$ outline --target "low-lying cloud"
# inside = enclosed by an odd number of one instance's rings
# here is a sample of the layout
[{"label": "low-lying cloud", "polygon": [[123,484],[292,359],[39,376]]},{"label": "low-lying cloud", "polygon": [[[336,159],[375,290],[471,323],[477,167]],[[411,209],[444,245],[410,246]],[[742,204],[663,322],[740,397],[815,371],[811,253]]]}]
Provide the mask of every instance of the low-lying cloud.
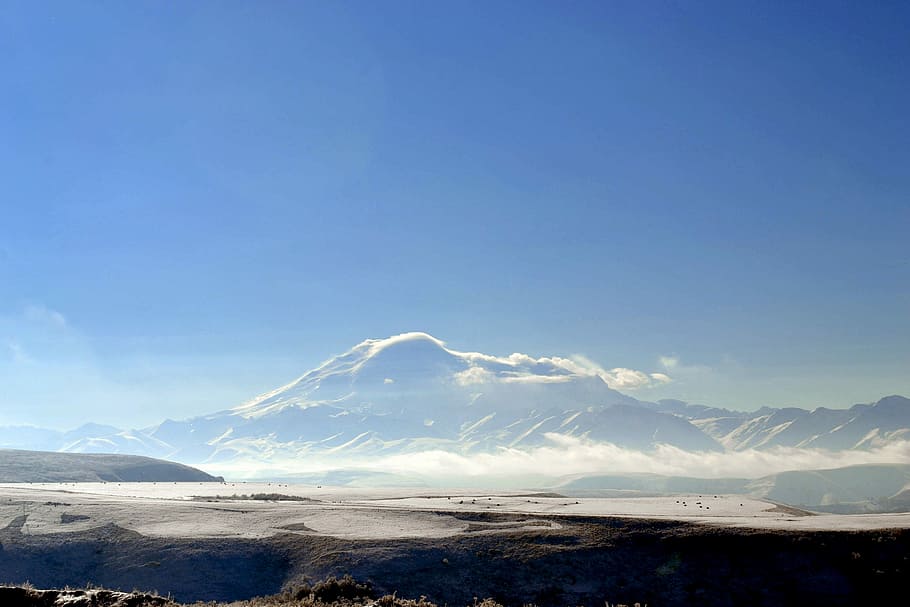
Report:
[{"label": "low-lying cloud", "polygon": [[692,452],[668,445],[661,445],[650,451],[639,451],[554,433],[546,434],[548,444],[533,448],[500,448],[492,452],[467,454],[440,449],[431,449],[405,453],[354,458],[321,457],[317,451],[306,456],[306,470],[301,470],[301,458],[270,458],[268,462],[238,461],[217,471],[226,474],[245,474],[251,477],[260,477],[266,474],[286,474],[354,470],[423,478],[435,484],[445,484],[446,479],[471,479],[478,484],[489,484],[484,481],[505,478],[546,478],[555,482],[568,477],[597,475],[650,474],[704,478],[756,478],[785,471],[828,469],[863,464],[910,463],[910,441],[899,441],[876,449],[835,451],[786,447],[728,452]]},{"label": "low-lying cloud", "polygon": [[671,476],[689,476],[705,478],[754,478],[789,470],[826,469],[862,464],[885,463],[910,463],[910,442],[902,441],[869,451],[849,450],[841,451],[780,447],[767,450],[748,450],[732,452],[691,452],[666,444],[648,452],[627,449],[608,443],[598,443],[558,434],[547,434],[550,444],[532,449],[503,448],[495,452],[465,455],[443,451],[434,451],[387,456],[365,467],[369,469],[434,476],[444,476],[456,470],[468,476],[519,475],[537,474],[554,477],[578,475],[650,473]]}]

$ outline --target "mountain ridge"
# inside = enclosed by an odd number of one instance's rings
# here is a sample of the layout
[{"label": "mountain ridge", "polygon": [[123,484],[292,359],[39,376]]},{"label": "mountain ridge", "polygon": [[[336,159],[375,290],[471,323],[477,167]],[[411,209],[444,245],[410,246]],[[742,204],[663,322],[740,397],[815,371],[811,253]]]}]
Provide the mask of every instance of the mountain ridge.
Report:
[{"label": "mountain ridge", "polygon": [[284,385],[230,408],[182,420],[167,420],[143,429],[125,430],[89,423],[67,434],[34,428],[26,432],[0,429],[0,446],[20,447],[24,435],[53,450],[83,453],[123,453],[165,458],[195,464],[241,460],[301,462],[313,455],[372,457],[433,450],[463,454],[492,453],[504,449],[526,449],[547,445],[554,434],[646,452],[663,444],[694,453],[792,448],[869,450],[910,439],[910,399],[895,395],[847,409],[763,408],[749,413],[667,399],[653,403],[639,400],[613,388],[634,375],[642,381],[665,381],[665,376],[622,369],[605,370],[586,361],[554,356],[537,358],[519,353],[503,356],[456,351],[428,333],[412,332],[386,338],[365,340]]}]

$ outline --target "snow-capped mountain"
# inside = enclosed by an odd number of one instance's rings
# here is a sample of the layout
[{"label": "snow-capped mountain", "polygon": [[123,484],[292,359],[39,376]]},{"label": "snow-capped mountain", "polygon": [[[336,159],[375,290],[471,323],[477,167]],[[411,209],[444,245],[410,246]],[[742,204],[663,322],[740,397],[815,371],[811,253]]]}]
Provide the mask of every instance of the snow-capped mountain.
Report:
[{"label": "snow-capped mountain", "polygon": [[740,450],[751,448],[764,449],[776,446],[818,448],[836,450],[880,447],[893,441],[910,439],[910,399],[901,396],[893,395],[881,399],[873,404],[858,404],[848,409],[832,409],[820,407],[810,411],[798,408],[765,408],[748,413],[688,405],[679,401],[662,401],[656,405],[657,409],[684,417],[729,449]]},{"label": "snow-capped mountain", "polygon": [[64,446],[69,451],[110,451],[161,455],[187,462],[224,461],[239,457],[303,456],[314,453],[394,453],[436,448],[466,453],[505,447],[537,446],[552,432],[643,449],[665,442],[689,450],[721,450],[720,444],[683,418],[641,406],[640,402],[611,388],[599,372],[573,360],[555,357],[534,358],[520,353],[505,357],[451,350],[441,341],[425,333],[408,333],[384,339],[367,340],[286,385],[232,409],[182,421],[167,420],[152,428],[84,438]]},{"label": "snow-capped mountain", "polygon": [[391,455],[436,450],[472,455],[507,448],[532,448],[546,444],[554,434],[644,451],[666,444],[688,451],[766,449],[777,446],[834,449],[867,449],[910,438],[910,400],[897,396],[843,410],[763,409],[748,413],[666,400],[655,403],[641,402],[614,389],[622,372],[647,376],[630,370],[605,371],[586,361],[556,357],[535,358],[520,353],[504,357],[449,349],[445,343],[425,333],[408,333],[384,339],[370,339],[329,360],[290,383],[233,408],[185,420],[166,420],[148,429],[126,430],[89,424],[69,433],[17,429],[5,434],[0,427],[0,446],[5,446],[5,436],[41,438],[42,448],[76,452],[109,452],[164,457],[191,464],[222,463],[243,460],[296,462],[315,456],[360,456]]}]

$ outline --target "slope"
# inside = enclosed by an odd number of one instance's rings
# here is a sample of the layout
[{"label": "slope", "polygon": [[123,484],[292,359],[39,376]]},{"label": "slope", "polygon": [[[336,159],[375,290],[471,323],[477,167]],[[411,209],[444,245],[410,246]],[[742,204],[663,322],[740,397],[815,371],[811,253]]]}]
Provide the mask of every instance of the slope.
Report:
[{"label": "slope", "polygon": [[118,482],[154,481],[159,482],[214,482],[223,480],[186,465],[140,456],[104,454],[82,454],[2,449],[0,453],[0,482]]}]

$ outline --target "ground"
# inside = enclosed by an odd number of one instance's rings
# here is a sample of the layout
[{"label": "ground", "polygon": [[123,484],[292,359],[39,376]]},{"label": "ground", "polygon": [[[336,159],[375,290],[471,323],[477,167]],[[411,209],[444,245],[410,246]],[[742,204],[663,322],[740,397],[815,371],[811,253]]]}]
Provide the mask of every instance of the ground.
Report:
[{"label": "ground", "polygon": [[347,573],[372,582],[379,591],[414,597],[425,594],[437,604],[471,604],[474,597],[492,596],[507,606],[533,602],[541,606],[617,602],[681,605],[710,598],[712,605],[813,603],[844,604],[901,587],[910,550],[910,515],[819,515],[762,500],[724,495],[681,495],[640,498],[575,498],[536,492],[491,493],[467,490],[359,489],[261,483],[85,483],[0,485],[0,580],[52,587],[90,583],[122,590],[156,590],[182,600],[233,600],[274,593],[292,584]]}]

